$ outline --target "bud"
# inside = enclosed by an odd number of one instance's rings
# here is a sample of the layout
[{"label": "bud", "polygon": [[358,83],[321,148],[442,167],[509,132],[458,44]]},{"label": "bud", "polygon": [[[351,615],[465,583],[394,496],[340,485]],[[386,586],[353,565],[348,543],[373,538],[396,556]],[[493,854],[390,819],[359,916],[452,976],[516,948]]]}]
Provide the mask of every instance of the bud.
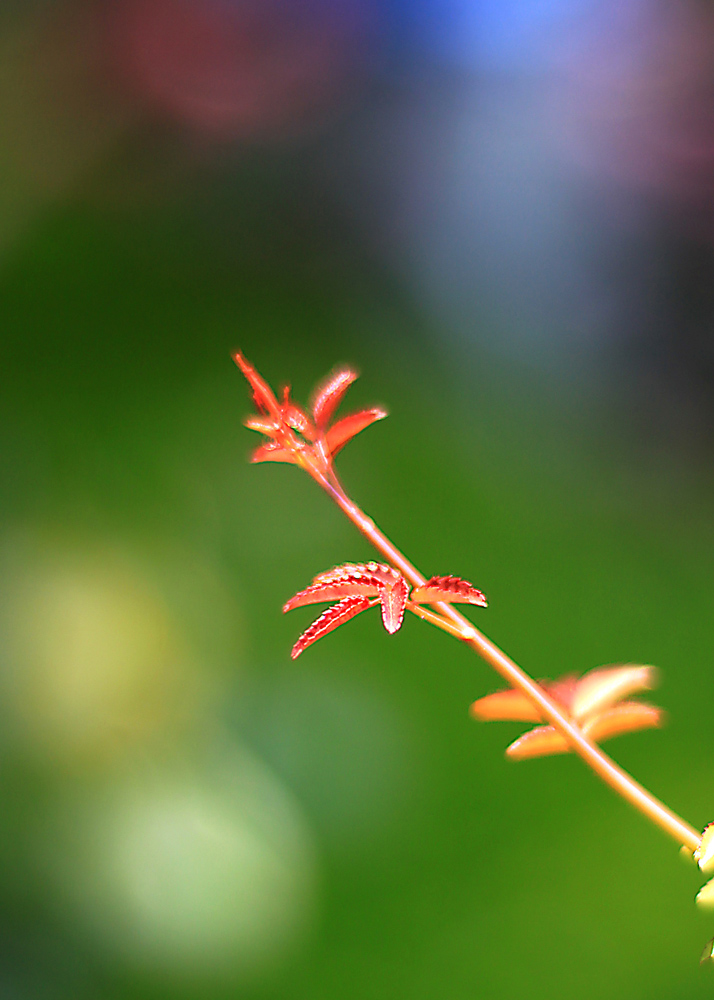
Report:
[{"label": "bud", "polygon": [[709,873],[714,871],[714,824],[710,823],[704,829],[700,843],[694,853],[694,858],[703,872]]},{"label": "bud", "polygon": [[714,879],[706,883],[700,890],[695,899],[697,905],[703,909],[714,909]]}]

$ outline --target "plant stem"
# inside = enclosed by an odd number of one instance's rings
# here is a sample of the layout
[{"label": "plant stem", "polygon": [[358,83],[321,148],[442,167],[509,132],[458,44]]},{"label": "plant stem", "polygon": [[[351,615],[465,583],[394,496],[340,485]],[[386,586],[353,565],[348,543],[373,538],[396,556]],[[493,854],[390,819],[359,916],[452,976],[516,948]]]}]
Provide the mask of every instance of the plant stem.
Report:
[{"label": "plant stem", "polygon": [[405,606],[409,610],[416,616],[435,625],[439,628],[456,638],[465,641],[476,637],[476,630],[469,624],[468,630],[453,624],[422,605],[416,604],[408,599]]},{"label": "plant stem", "polygon": [[[512,686],[519,689],[539,711],[540,715],[562,734],[576,753],[613,789],[687,849],[694,851],[700,843],[701,834],[650,793],[596,745],[586,738],[560,707],[533,679],[450,604],[441,602],[434,605],[442,617],[420,608],[420,616],[463,640]],[[332,499],[385,559],[398,569],[414,587],[424,586],[426,580],[367,515],[348,496],[332,471],[329,477],[315,477]]]}]

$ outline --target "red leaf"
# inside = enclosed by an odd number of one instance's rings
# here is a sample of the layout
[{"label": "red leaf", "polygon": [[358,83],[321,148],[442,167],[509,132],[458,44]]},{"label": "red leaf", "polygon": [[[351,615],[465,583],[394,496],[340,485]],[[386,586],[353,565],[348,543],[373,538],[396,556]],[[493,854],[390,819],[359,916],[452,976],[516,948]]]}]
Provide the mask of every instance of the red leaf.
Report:
[{"label": "red leaf", "polygon": [[327,584],[339,581],[351,581],[357,583],[372,582],[378,586],[394,586],[401,576],[397,570],[388,565],[371,561],[365,564],[344,564],[319,574],[313,578],[313,584]]},{"label": "red leaf", "polygon": [[257,415],[251,415],[244,420],[244,424],[247,428],[269,436],[274,435],[277,429],[275,422],[263,416]]},{"label": "red leaf", "polygon": [[327,433],[326,440],[328,450],[333,456],[357,434],[374,422],[387,416],[387,412],[378,408],[374,408],[356,413],[342,419],[332,426]]},{"label": "red leaf", "polygon": [[291,451],[280,446],[278,442],[270,441],[260,446],[253,452],[250,460],[252,463],[269,462],[276,462],[295,463],[295,456]]},{"label": "red leaf", "polygon": [[280,408],[270,387],[243,355],[239,350],[232,358],[239,367],[251,386],[255,402],[258,407],[271,415],[278,422],[281,418]]},{"label": "red leaf", "polygon": [[379,587],[379,597],[381,604],[382,619],[385,628],[390,634],[394,634],[401,626],[403,619],[407,599],[409,595],[409,588],[405,580],[400,576],[394,585]]},{"label": "red leaf", "polygon": [[377,585],[365,581],[355,582],[345,580],[327,584],[314,584],[290,598],[283,607],[283,612],[287,612],[301,606],[326,601],[339,601],[348,596],[362,596],[375,597],[379,594]]},{"label": "red leaf", "polygon": [[295,644],[291,652],[291,657],[295,659],[310,645],[339,626],[373,605],[377,602],[364,596],[346,597],[337,604],[329,608],[307,628]]},{"label": "red leaf", "polygon": [[312,398],[312,412],[316,427],[322,430],[326,427],[349,387],[358,377],[357,373],[348,368],[341,368],[330,374],[323,382],[319,384]]},{"label": "red leaf", "polygon": [[450,575],[446,576],[436,576],[427,581],[425,585],[417,588],[412,592],[411,599],[414,603],[422,604],[427,603],[431,604],[441,602],[468,603],[485,607],[487,603],[486,597],[469,582],[457,577]]}]

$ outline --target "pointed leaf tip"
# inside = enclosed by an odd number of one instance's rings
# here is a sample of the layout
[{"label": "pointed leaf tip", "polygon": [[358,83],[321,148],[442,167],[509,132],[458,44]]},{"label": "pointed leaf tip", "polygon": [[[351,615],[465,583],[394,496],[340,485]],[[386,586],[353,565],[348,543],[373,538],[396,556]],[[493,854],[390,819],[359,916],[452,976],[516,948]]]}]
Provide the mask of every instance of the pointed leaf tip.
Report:
[{"label": "pointed leaf tip", "polygon": [[409,588],[403,577],[399,576],[396,582],[393,586],[380,587],[379,596],[381,603],[383,625],[389,634],[393,634],[400,629],[403,621],[406,604],[409,593]]},{"label": "pointed leaf tip", "polygon": [[460,603],[466,603],[486,607],[487,601],[484,594],[467,581],[451,575],[431,577],[422,587],[417,588],[412,592],[411,600],[418,604],[443,602]]},{"label": "pointed leaf tip", "polygon": [[273,435],[276,429],[276,425],[274,421],[263,416],[257,415],[249,415],[243,422],[247,428],[263,434],[269,436]]},{"label": "pointed leaf tip", "polygon": [[299,592],[286,602],[282,609],[285,613],[298,607],[310,604],[331,601],[339,601],[347,597],[362,596],[375,597],[379,594],[377,585],[366,580],[354,582],[350,580],[338,580],[328,584],[316,583]]},{"label": "pointed leaf tip", "polygon": [[348,366],[334,371],[317,387],[313,395],[311,404],[313,417],[316,426],[321,429],[325,428],[343,399],[348,388],[358,377],[357,373]]},{"label": "pointed leaf tip", "polygon": [[544,756],[566,753],[571,749],[567,741],[553,726],[545,726],[536,728],[525,733],[506,748],[506,754],[510,759],[521,760]]},{"label": "pointed leaf tip", "polygon": [[355,436],[373,423],[384,418],[388,415],[385,410],[378,408],[367,409],[346,417],[336,423],[327,431],[326,440],[328,451],[334,456]]},{"label": "pointed leaf tip", "polygon": [[281,418],[279,405],[269,385],[239,350],[233,354],[233,359],[244,375],[249,383],[253,392],[253,397],[256,405],[277,420]]},{"label": "pointed leaf tip", "polygon": [[291,657],[295,659],[310,645],[339,626],[373,605],[376,601],[364,596],[346,597],[337,604],[329,608],[307,628],[292,648]]},{"label": "pointed leaf tip", "polygon": [[526,696],[516,689],[500,690],[474,701],[470,707],[470,714],[475,718],[482,721],[510,721],[539,722],[543,721],[536,708]]},{"label": "pointed leaf tip", "polygon": [[665,714],[663,710],[655,706],[643,702],[629,701],[612,706],[582,724],[582,732],[594,742],[599,743],[615,736],[648,728],[658,728],[662,726],[665,720]]}]

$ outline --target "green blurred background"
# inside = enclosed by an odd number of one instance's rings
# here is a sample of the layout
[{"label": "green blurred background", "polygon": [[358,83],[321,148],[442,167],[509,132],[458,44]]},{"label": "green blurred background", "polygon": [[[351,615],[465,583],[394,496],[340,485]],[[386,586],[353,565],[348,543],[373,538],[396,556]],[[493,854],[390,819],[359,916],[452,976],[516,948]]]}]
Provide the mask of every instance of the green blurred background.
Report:
[{"label": "green blurred background", "polygon": [[[362,371],[348,405],[386,404],[392,416],[357,438],[338,460],[346,487],[423,572],[463,574],[489,595],[489,610],[472,609],[475,622],[537,678],[626,661],[660,665],[668,728],[621,738],[610,747],[618,761],[695,826],[711,820],[714,486],[711,470],[712,259],[706,162],[680,170],[676,135],[661,153],[656,181],[613,152],[598,130],[574,153],[572,122],[554,111],[553,86],[567,76],[577,46],[619,30],[580,19],[569,36],[553,3],[545,27],[487,3],[449,4],[452,30],[433,38],[430,4],[321,2],[297,6],[139,1],[120,7],[99,3],[10,4],[1,17],[0,256],[2,371],[0,446],[0,995],[3,999],[242,998],[249,1000],[417,1000],[531,997],[683,998],[710,995],[713,979],[697,960],[714,922],[694,909],[701,878],[670,843],[570,757],[509,764],[502,751],[523,726],[472,722],[467,705],[500,684],[470,651],[413,618],[392,638],[367,614],[291,662],[288,651],[313,609],[281,616],[283,601],[329,565],[371,557],[367,544],[306,476],[286,465],[250,466],[249,393],[229,354],[239,346],[275,387],[290,381],[298,401],[339,361]],[[442,121],[477,86],[478,173],[469,173],[470,153]],[[589,81],[615,121],[624,103],[647,137],[652,108],[632,109],[638,54],[619,92]],[[561,123],[560,144],[522,134],[537,94],[542,123]],[[695,104],[711,51],[705,47],[697,80],[664,105]],[[481,17],[468,64],[458,12]],[[554,221],[540,206],[565,185],[572,205]],[[469,218],[479,245],[462,242],[458,205]],[[704,37],[691,7],[680,38]],[[656,53],[663,29],[652,9],[649,44]],[[505,135],[512,189],[497,166]],[[692,133],[707,138],[710,118],[693,115]],[[444,204],[458,182],[468,199]]]}]

